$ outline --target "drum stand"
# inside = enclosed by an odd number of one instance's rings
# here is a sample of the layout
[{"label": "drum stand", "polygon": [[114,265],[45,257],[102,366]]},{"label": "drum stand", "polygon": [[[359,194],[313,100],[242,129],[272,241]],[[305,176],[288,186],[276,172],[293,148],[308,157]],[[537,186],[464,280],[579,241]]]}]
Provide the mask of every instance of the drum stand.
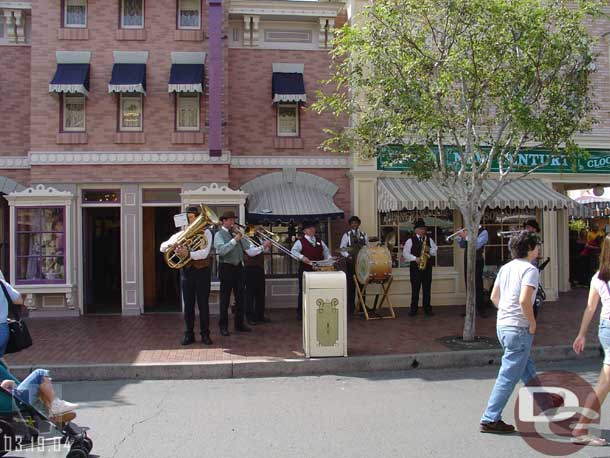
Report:
[{"label": "drum stand", "polygon": [[[393,279],[392,275],[382,281],[372,282],[368,280],[363,284],[360,283],[356,275],[354,275],[354,280],[357,296],[355,310],[356,313],[363,313],[366,320],[381,319],[393,319],[396,317],[389,294]],[[365,298],[367,287],[371,284],[376,284],[380,286],[382,292],[376,291],[374,302],[372,308],[367,307]],[[384,303],[387,303],[390,315],[382,316],[377,312],[383,307]],[[381,300],[379,301],[380,296],[381,296]]]}]

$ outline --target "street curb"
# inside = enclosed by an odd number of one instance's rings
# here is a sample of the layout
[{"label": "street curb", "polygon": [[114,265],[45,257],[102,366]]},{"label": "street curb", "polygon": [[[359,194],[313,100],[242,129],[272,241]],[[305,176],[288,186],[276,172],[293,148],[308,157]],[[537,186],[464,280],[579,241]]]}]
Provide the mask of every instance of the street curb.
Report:
[{"label": "street curb", "polygon": [[[170,363],[95,364],[16,366],[10,367],[11,371],[17,378],[22,379],[34,369],[40,367],[48,368],[54,381],[142,380],[218,379],[320,375],[347,373],[414,370],[425,369],[449,369],[498,365],[501,359],[502,351],[498,349],[491,350],[472,350],[389,355],[296,359],[256,359],[225,361]],[[600,358],[598,346],[588,345],[582,356],[576,356],[570,345],[556,346],[534,347],[532,351],[532,359],[537,363],[581,359]]]}]

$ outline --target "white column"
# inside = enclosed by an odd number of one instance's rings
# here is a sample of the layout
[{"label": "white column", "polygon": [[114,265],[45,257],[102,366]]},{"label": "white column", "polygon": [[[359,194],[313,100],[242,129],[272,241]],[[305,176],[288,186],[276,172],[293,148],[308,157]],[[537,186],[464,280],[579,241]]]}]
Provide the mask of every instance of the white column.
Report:
[{"label": "white column", "polygon": [[13,14],[15,10],[10,10],[6,9],[4,11],[6,32],[8,41],[12,43],[16,42],[15,18]]},{"label": "white column", "polygon": [[542,235],[544,244],[543,247],[543,253],[544,259],[550,256],[551,260],[544,270],[541,278],[547,297],[547,301],[554,301],[558,299],[558,294],[559,286],[558,282],[559,278],[558,267],[558,262],[563,262],[568,259],[564,256],[560,257],[558,247],[559,243],[558,236],[558,220],[556,211],[542,211],[543,231]]},{"label": "white column", "polygon": [[18,43],[25,43],[25,21],[26,19],[24,10],[14,10],[15,24],[15,29],[16,33],[15,42]]},{"label": "white column", "polygon": [[140,248],[141,244],[138,236],[139,232],[138,220],[139,204],[139,194],[137,185],[123,185],[121,193],[122,208],[121,225],[121,230],[122,238],[121,242],[122,264],[122,292],[123,304],[122,311],[123,315],[136,315],[141,313],[138,291],[138,278],[140,278],[138,270],[140,267],[142,258],[140,252]]}]

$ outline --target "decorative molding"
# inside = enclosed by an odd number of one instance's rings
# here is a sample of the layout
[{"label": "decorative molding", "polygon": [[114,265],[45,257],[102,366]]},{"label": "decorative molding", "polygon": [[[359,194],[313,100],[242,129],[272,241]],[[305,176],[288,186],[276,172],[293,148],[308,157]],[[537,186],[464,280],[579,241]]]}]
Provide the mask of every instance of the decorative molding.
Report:
[{"label": "decorative molding", "polygon": [[32,9],[31,2],[0,2],[0,8],[5,9],[27,9],[31,10]]},{"label": "decorative molding", "polygon": [[336,17],[339,12],[339,8],[333,9],[320,9],[316,2],[312,2],[312,8],[292,8],[288,7],[280,8],[265,5],[248,7],[232,7],[228,10],[230,15],[247,15],[270,16],[289,16],[312,17]]},{"label": "decorative molding", "polygon": [[207,150],[200,151],[174,151],[152,152],[105,152],[87,151],[65,152],[30,152],[29,161],[31,166],[66,165],[93,165],[166,164],[198,164],[203,163],[226,164],[230,162],[230,152],[224,150],[220,157],[210,156]]},{"label": "decorative molding", "polygon": [[13,200],[25,197],[30,198],[30,197],[41,198],[53,198],[58,197],[65,198],[69,198],[74,197],[72,193],[68,191],[60,191],[50,186],[46,188],[43,184],[39,184],[33,187],[30,187],[21,191],[16,191],[12,192],[7,196],[7,200]]},{"label": "decorative molding", "polygon": [[29,156],[0,156],[0,169],[29,169],[30,165]]},{"label": "decorative molding", "polygon": [[351,166],[351,158],[343,156],[316,156],[310,157],[280,156],[231,156],[231,168],[283,168],[287,167],[304,168],[345,168],[349,169]]},{"label": "decorative molding", "polygon": [[190,190],[186,190],[181,193],[181,196],[188,197],[186,196],[203,195],[216,195],[221,194],[225,196],[234,196],[238,197],[247,195],[243,191],[239,190],[234,190],[225,185],[219,185],[216,183],[212,183],[209,185],[203,185],[196,189]]}]

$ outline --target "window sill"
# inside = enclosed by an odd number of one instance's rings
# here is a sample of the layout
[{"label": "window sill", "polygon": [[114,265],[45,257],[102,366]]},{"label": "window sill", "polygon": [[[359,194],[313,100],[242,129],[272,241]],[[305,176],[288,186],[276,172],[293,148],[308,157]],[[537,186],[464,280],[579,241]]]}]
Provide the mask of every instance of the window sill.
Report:
[{"label": "window sill", "polygon": [[128,143],[137,144],[142,144],[146,141],[144,132],[116,132],[115,135],[114,143],[121,144],[130,144]]},{"label": "window sill", "polygon": [[56,144],[84,144],[88,143],[88,137],[86,132],[61,132],[56,135]]},{"label": "window sill", "polygon": [[304,149],[304,144],[303,139],[299,137],[274,137],[274,149]]},{"label": "window sill", "polygon": [[121,41],[126,41],[130,40],[135,41],[141,41],[146,40],[146,29],[117,29],[116,34],[116,40]]},{"label": "window sill", "polygon": [[174,41],[203,41],[204,37],[202,30],[178,29],[174,31]]},{"label": "window sill", "polygon": [[202,132],[192,131],[178,131],[176,132],[172,132],[171,143],[176,144],[204,144],[204,136]]},{"label": "window sill", "polygon": [[88,28],[58,28],[58,40],[88,40],[89,38]]}]

